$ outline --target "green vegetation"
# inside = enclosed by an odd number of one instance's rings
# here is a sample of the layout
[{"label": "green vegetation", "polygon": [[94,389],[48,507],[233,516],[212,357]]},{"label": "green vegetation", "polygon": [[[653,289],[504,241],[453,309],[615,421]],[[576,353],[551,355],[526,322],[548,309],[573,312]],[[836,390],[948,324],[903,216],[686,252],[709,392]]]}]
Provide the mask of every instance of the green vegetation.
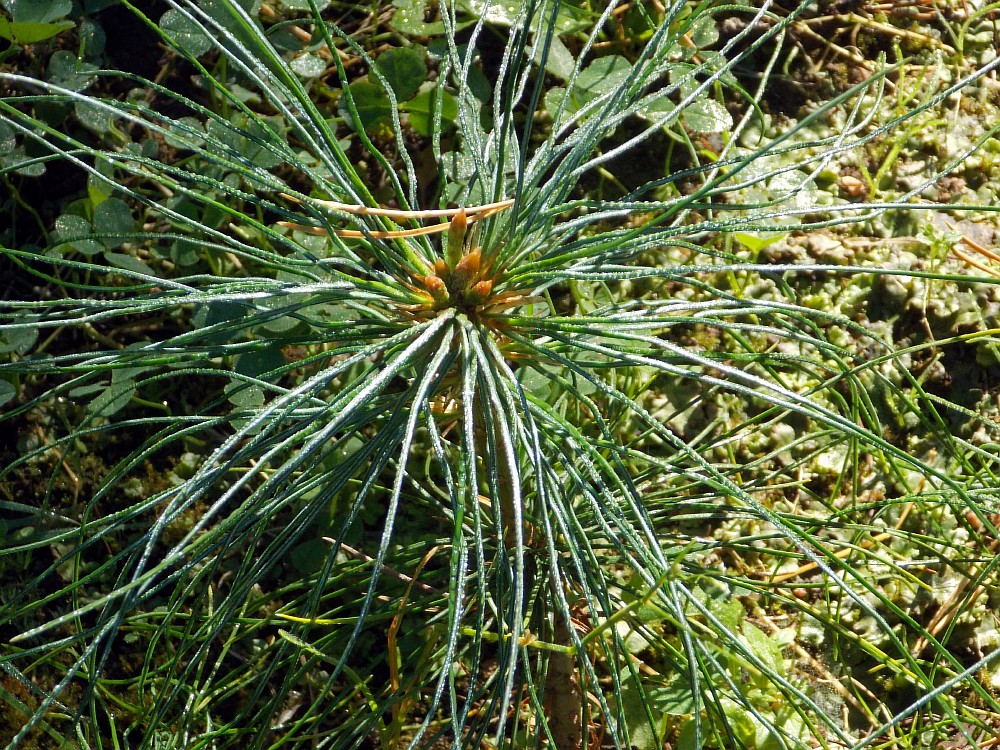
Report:
[{"label": "green vegetation", "polygon": [[995,4],[939,6],[639,0],[627,4],[397,0],[392,5],[250,0],[0,0],[0,175],[4,183],[0,257],[9,287],[0,300],[0,740],[9,748],[437,747],[742,748],[988,747],[1000,738],[1000,588],[996,587],[1000,298],[990,263],[1000,178]]}]

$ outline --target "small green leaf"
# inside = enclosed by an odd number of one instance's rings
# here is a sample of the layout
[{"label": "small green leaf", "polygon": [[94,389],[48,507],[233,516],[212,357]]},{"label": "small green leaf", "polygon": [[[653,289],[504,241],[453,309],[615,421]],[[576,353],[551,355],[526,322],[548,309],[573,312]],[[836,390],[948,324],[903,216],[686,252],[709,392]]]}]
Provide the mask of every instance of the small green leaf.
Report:
[{"label": "small green leaf", "polygon": [[92,59],[100,55],[104,52],[106,43],[106,35],[103,29],[93,20],[88,17],[81,21],[78,33],[79,34],[81,55],[82,56]]},{"label": "small green leaf", "polygon": [[518,379],[523,389],[534,397],[543,400],[547,399],[552,388],[552,379],[551,374],[546,374],[546,370],[549,369],[537,364],[533,364],[518,370]]},{"label": "small green leaf", "polygon": [[447,92],[440,92],[435,88],[423,92],[411,100],[401,105],[400,109],[407,112],[409,116],[409,123],[417,133],[426,136],[432,135],[433,126],[434,108],[436,101],[440,96],[441,119],[446,125],[453,122],[457,118],[458,112],[457,102],[453,96]]},{"label": "small green leaf", "polygon": [[310,53],[297,55],[290,63],[291,69],[299,76],[303,78],[316,78],[322,75],[325,71],[327,66],[325,61],[317,55]]},{"label": "small green leaf", "polygon": [[[640,581],[633,579],[633,583],[637,586],[634,592],[623,592],[623,601],[627,603],[637,621],[646,625],[660,622],[670,617],[670,612],[659,604],[659,599],[654,596],[638,596],[636,592],[647,590]],[[588,385],[592,391],[596,387],[585,380],[575,385],[582,393],[586,393]]]},{"label": "small green leaf", "polygon": [[99,239],[106,249],[113,249],[121,245],[127,235],[131,234],[134,230],[134,222],[129,205],[119,198],[108,198],[100,203],[94,210],[93,223],[96,234],[108,235]]},{"label": "small green leaf", "polygon": [[234,371],[240,374],[260,379],[265,379],[272,382],[276,380],[278,376],[273,375],[266,377],[261,377],[286,365],[286,360],[279,346],[268,346],[259,350],[245,353],[238,356],[234,363]]},{"label": "small green leaf", "polygon": [[467,82],[469,89],[476,98],[487,105],[491,100],[492,92],[492,86],[479,64],[476,64],[470,67]]},{"label": "small green leaf", "polygon": [[292,564],[300,575],[312,575],[318,572],[323,566],[331,546],[319,539],[310,539],[292,549],[289,556]]},{"label": "small green leaf", "polygon": [[632,74],[632,64],[625,58],[618,55],[610,55],[596,60],[580,73],[577,79],[575,89],[584,93],[588,100],[616,90],[628,81]]},{"label": "small green leaf", "polygon": [[246,305],[233,302],[212,302],[201,306],[196,312],[193,321],[195,326],[199,328],[209,327],[224,323],[237,324],[249,311]]},{"label": "small green leaf", "polygon": [[[621,675],[622,690],[617,698],[628,728],[628,732],[632,747],[638,750],[660,750],[666,727],[666,716],[644,695],[641,687],[637,686],[629,673],[625,671]],[[654,721],[651,725],[649,713]]]},{"label": "small green leaf", "polygon": [[763,232],[755,234],[750,234],[743,232],[736,232],[733,237],[748,249],[756,253],[774,243],[787,236],[787,232]]},{"label": "small green leaf", "polygon": [[88,413],[94,416],[109,417],[125,408],[135,393],[134,383],[129,380],[108,386],[95,398],[87,406]]},{"label": "small green leaf", "polygon": [[46,168],[44,162],[37,162],[33,163],[33,157],[28,156],[23,146],[18,146],[10,153],[0,157],[0,168],[6,169],[14,169],[17,174],[30,177],[36,177],[45,173]]},{"label": "small green leaf", "polygon": [[[291,9],[309,11],[310,7],[309,0],[282,0],[282,4]],[[329,7],[331,0],[317,0],[316,4],[318,10],[322,11]]]},{"label": "small green leaf", "polygon": [[74,23],[68,20],[56,23],[40,23],[14,22],[0,16],[0,38],[19,44],[33,44],[56,36],[63,31],[73,27]]},{"label": "small green leaf", "polygon": [[689,719],[682,727],[677,740],[676,746],[676,750],[702,750],[703,745],[698,739],[696,733],[696,724],[694,719]]},{"label": "small green leaf", "polygon": [[11,0],[11,14],[14,21],[20,23],[29,23],[46,24],[66,16],[72,11],[72,0]]},{"label": "small green leaf", "polygon": [[691,41],[696,48],[700,49],[711,46],[717,42],[719,38],[719,33],[716,22],[711,15],[706,13],[699,16],[693,23],[687,33]]},{"label": "small green leaf", "polygon": [[93,383],[75,388],[69,391],[69,395],[76,400],[82,400],[92,395],[104,392],[108,387],[108,383]]},{"label": "small green leaf", "polygon": [[248,384],[241,380],[233,380],[225,389],[228,396],[228,401],[237,407],[252,410],[260,408],[264,404],[265,398],[264,394],[260,387],[252,384]]},{"label": "small green leaf", "polygon": [[655,27],[647,11],[638,4],[631,3],[623,7],[627,9],[621,18],[622,30],[626,38],[633,42],[640,41],[648,41]]},{"label": "small green leaf", "polygon": [[234,113],[228,123],[209,119],[206,129],[207,135],[226,147],[225,158],[234,159],[233,151],[241,160],[260,168],[269,169],[282,164],[282,158],[272,148],[268,148],[266,143],[283,149],[285,125],[281,119],[276,117],[262,117],[252,120],[242,113]]},{"label": "small green leaf", "polygon": [[743,621],[742,635],[749,648],[768,668],[779,674],[783,672],[783,658],[781,648],[775,641],[754,625],[748,621]]},{"label": "small green leaf", "polygon": [[85,218],[71,214],[64,214],[56,219],[55,224],[56,236],[60,242],[68,243],[71,248],[84,255],[91,256],[101,252],[104,248],[102,244],[95,240],[89,238],[93,233],[91,225]]},{"label": "small green leaf", "polygon": [[441,35],[445,31],[443,22],[428,23],[424,21],[427,4],[426,0],[394,0],[393,5],[395,9],[389,24],[395,30],[406,35],[418,37],[428,37]]},{"label": "small green leaf", "polygon": [[46,80],[50,83],[74,91],[81,91],[89,86],[93,81],[93,74],[97,69],[96,65],[79,60],[74,54],[66,50],[57,50],[50,57],[46,73]]},{"label": "small green leaf", "polygon": [[757,724],[753,715],[742,705],[737,703],[730,699],[724,698],[719,702],[724,713],[728,728],[736,738],[738,747],[759,748],[760,746],[756,743],[757,737]]},{"label": "small green leaf", "polygon": [[746,616],[746,612],[742,604],[737,599],[713,600],[710,606],[713,613],[720,621],[727,631],[734,633],[738,631],[740,624]]},{"label": "small green leaf", "polygon": [[194,21],[176,9],[170,9],[161,16],[159,26],[161,31],[169,38],[179,45],[182,49],[193,57],[199,57],[209,51],[212,47],[212,41]]},{"label": "small green leaf", "polygon": [[180,266],[191,266],[198,262],[199,258],[199,246],[194,242],[184,239],[179,239],[170,244],[169,249],[169,256],[172,261]]},{"label": "small green leaf", "polygon": [[375,64],[381,74],[386,80],[393,91],[398,102],[408,99],[416,93],[427,76],[427,68],[424,61],[425,51],[418,46],[391,49],[378,57]]},{"label": "small green leaf", "polygon": [[[564,81],[570,78],[575,68],[576,61],[569,50],[557,36],[553,36],[549,45],[545,66],[545,71]],[[533,58],[535,63],[540,63],[543,45],[536,43],[533,48]]]},{"label": "small green leaf", "polygon": [[86,128],[98,134],[104,134],[110,129],[113,119],[113,113],[108,109],[90,101],[79,101],[74,104],[74,109],[77,120]]},{"label": "small green leaf", "polygon": [[[111,382],[113,386],[127,381],[131,382],[144,373],[148,372],[150,368],[142,366],[136,366],[134,367],[117,367],[111,371]],[[144,344],[140,343],[134,343],[125,347],[125,351],[139,352],[144,348]]]},{"label": "small green leaf", "polygon": [[191,116],[186,116],[173,121],[168,127],[164,136],[164,141],[173,148],[180,149],[193,149],[204,144],[204,127],[199,120]]},{"label": "small green leaf", "polygon": [[718,133],[730,131],[733,126],[733,119],[727,110],[715,100],[706,98],[693,102],[685,108],[681,116],[685,125],[693,131],[707,133]]},{"label": "small green leaf", "polygon": [[695,93],[700,85],[697,77],[700,67],[687,63],[678,63],[668,67],[668,76],[671,83],[677,87],[677,95],[681,98],[685,98]]},{"label": "small green leaf", "polygon": [[16,139],[14,130],[5,123],[0,122],[0,156],[4,156],[13,152],[16,146]]},{"label": "small green leaf", "polygon": [[637,115],[647,120],[662,123],[664,128],[668,128],[672,125],[676,123],[677,116],[667,117],[676,110],[676,106],[673,102],[666,98],[660,98],[652,101],[644,105],[636,111]]},{"label": "small green leaf", "polygon": [[[144,137],[139,145],[140,153],[143,158],[148,159],[156,159],[159,153],[159,149],[160,143],[154,138]],[[127,148],[134,148],[136,144],[128,144]]]},{"label": "small green leaf", "polygon": [[514,25],[517,20],[523,5],[522,0],[460,0],[459,5],[464,8],[469,15],[475,18],[484,17],[487,23],[499,26],[510,27]]},{"label": "small green leaf", "polygon": [[[367,81],[357,81],[349,85],[349,94],[353,101],[362,127],[367,130],[381,121],[388,119],[391,115],[392,110],[390,101],[382,87]],[[351,119],[343,97],[340,105],[342,114],[350,123]]]},{"label": "small green leaf", "polygon": [[[570,34],[592,28],[594,20],[598,15],[585,7],[578,7],[570,3],[563,3],[559,9],[555,24],[556,31],[560,34]],[[532,25],[540,16],[536,15]],[[548,14],[548,9],[544,9],[544,13]]]},{"label": "small green leaf", "polygon": [[105,252],[104,257],[110,264],[116,267],[142,274],[151,276],[155,275],[152,269],[142,261],[132,256],[121,253]]},{"label": "small green leaf", "polygon": [[622,86],[632,76],[632,65],[623,56],[611,55],[596,60],[580,73],[575,83],[570,98],[566,100],[566,89],[562,87],[551,87],[546,93],[544,99],[545,110],[554,117],[559,110],[560,105],[564,107],[562,116],[567,119],[593,100]]},{"label": "small green leaf", "polygon": [[0,406],[12,400],[17,396],[18,390],[16,386],[6,380],[0,379]]},{"label": "small green leaf", "polygon": [[0,353],[15,353],[19,355],[26,354],[34,344],[38,337],[38,329],[34,327],[9,328],[0,332]]},{"label": "small green leaf", "polygon": [[113,188],[105,179],[93,174],[88,175],[87,192],[88,199],[93,206],[98,205],[110,197]]},{"label": "small green leaf", "polygon": [[[231,23],[233,19],[232,8],[240,8],[252,17],[259,16],[262,0],[200,0],[199,5],[214,18],[219,21],[227,21]],[[324,9],[327,4],[320,0],[319,6]]]},{"label": "small green leaf", "polygon": [[736,86],[738,85],[738,80],[730,66],[728,58],[722,52],[709,50],[697,53],[702,62],[700,68],[704,72],[721,73],[718,79],[722,84]]},{"label": "small green leaf", "polygon": [[650,689],[649,694],[651,702],[658,711],[675,716],[690,715],[700,709],[691,690],[691,682],[683,675],[678,674],[674,676],[666,686]]},{"label": "small green leaf", "polygon": [[[555,116],[566,99],[567,92],[564,87],[557,86],[553,86],[546,91],[544,97],[544,108],[551,118]],[[579,109],[574,103],[572,98],[565,101],[565,108],[562,116],[567,119]]]}]

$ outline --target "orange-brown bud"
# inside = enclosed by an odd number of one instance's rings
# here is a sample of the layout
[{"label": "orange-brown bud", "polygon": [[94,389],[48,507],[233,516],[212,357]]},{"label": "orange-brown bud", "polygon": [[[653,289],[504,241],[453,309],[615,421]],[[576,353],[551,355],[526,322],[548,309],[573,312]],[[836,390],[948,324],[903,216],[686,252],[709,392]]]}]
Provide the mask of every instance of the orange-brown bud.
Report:
[{"label": "orange-brown bud", "polygon": [[460,269],[466,269],[470,278],[476,277],[479,273],[481,262],[481,248],[477,247],[469,253],[463,257],[456,267],[456,272]]},{"label": "orange-brown bud", "polygon": [[439,276],[433,275],[423,276],[423,286],[437,303],[446,303],[450,296],[446,284]]},{"label": "orange-brown bud", "polygon": [[481,248],[477,248],[463,257],[456,265],[453,271],[452,278],[452,289],[464,289],[470,287],[479,277],[481,261]]},{"label": "orange-brown bud", "polygon": [[493,279],[487,279],[478,282],[466,291],[464,297],[467,304],[478,305],[486,301],[489,297],[492,290],[493,283]]}]

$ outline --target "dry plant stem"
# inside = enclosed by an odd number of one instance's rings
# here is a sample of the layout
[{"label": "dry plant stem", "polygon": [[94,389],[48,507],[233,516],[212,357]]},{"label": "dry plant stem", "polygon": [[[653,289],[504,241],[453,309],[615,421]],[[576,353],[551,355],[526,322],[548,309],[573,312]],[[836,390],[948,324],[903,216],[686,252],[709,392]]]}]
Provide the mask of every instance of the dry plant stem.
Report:
[{"label": "dry plant stem", "polygon": [[[380,565],[380,572],[415,587],[420,590],[429,593],[440,595],[443,594],[438,589],[423,583],[417,581],[413,578],[385,565]],[[363,562],[374,562],[374,558],[341,542],[340,549],[352,557]],[[336,540],[329,537],[322,537],[323,541],[332,544],[336,544]],[[423,567],[419,566],[418,572]]]},{"label": "dry plant stem", "polygon": [[[312,39],[312,35],[301,27],[292,25],[288,30],[302,42],[307,45],[311,43]],[[263,3],[260,8],[259,14],[270,21],[278,20],[278,13],[267,3]],[[332,58],[330,50],[328,46],[324,44],[316,51],[323,58],[328,60]],[[351,56],[340,50],[335,51],[344,63],[352,60]]]},{"label": "dry plant stem", "polygon": [[[464,211],[467,225],[508,209],[513,203],[512,199],[495,203],[465,208],[411,211],[345,204],[329,201],[315,201],[316,204],[328,209],[359,216],[366,215],[383,217],[393,219],[409,219],[444,218],[457,216]],[[442,233],[450,229],[450,222],[444,222],[433,226],[413,228],[404,230],[380,231],[336,230],[333,233],[336,237],[358,239],[369,237],[376,239],[396,239]],[[325,228],[282,221],[276,223],[280,226],[310,234],[323,236],[330,234]],[[300,203],[304,202],[292,196],[282,193],[282,197]]]},{"label": "dry plant stem", "polygon": [[[993,277],[1000,277],[1000,272],[978,261],[959,249],[957,245],[952,248],[954,255],[969,265]],[[1000,255],[995,252],[964,236],[963,235],[962,241],[978,253],[990,260],[1000,263]],[[949,222],[948,228],[955,228]]]},{"label": "dry plant stem", "polygon": [[90,323],[84,323],[81,327],[89,336],[99,343],[111,349],[119,350],[124,348],[124,345],[106,336],[99,331]]},{"label": "dry plant stem", "polygon": [[[941,606],[928,624],[926,630],[930,637],[936,638],[963,610],[961,603],[964,593],[973,579],[979,574],[980,566],[975,563],[967,572],[948,599]],[[990,580],[983,580],[970,595],[966,598],[968,602],[972,602],[984,593],[990,585]],[[915,643],[913,650],[913,655],[919,655],[929,643],[928,636],[921,635]],[[991,540],[986,552],[990,558],[995,557],[1000,549],[1000,538]]]},{"label": "dry plant stem", "polygon": [[[819,567],[816,563],[810,562],[790,572],[769,578],[772,583],[781,583],[813,571]],[[870,539],[864,540],[859,544],[862,549],[867,549],[890,538],[894,532],[884,532],[874,536]],[[913,505],[911,501],[904,508],[894,528],[899,530],[912,509]],[[837,551],[833,556],[838,559],[842,560],[849,556],[856,548],[848,547]]]},{"label": "dry plant stem", "polygon": [[835,44],[825,37],[814,31],[801,21],[798,21],[793,25],[796,32],[822,44],[823,48],[832,52],[838,56],[846,59],[863,69],[870,72],[872,70],[869,62],[859,55]]},{"label": "dry plant stem", "polygon": [[939,49],[949,54],[956,54],[956,49],[924,34],[884,24],[857,14],[853,13],[846,16],[841,16],[837,18],[863,25],[865,28],[885,34],[919,42]]},{"label": "dry plant stem", "polygon": [[1000,276],[997,271],[977,261],[956,248],[953,248],[953,254],[961,260],[972,267],[977,269],[990,276],[996,277]]},{"label": "dry plant stem", "polygon": [[[513,205],[513,198],[498,202],[476,206],[444,209],[408,210],[365,206],[354,204],[348,204],[325,200],[314,200],[309,203],[335,211],[339,211],[355,215],[364,215],[381,216],[389,218],[410,219],[443,218],[455,216],[464,211],[467,217],[480,214],[487,215],[501,211]],[[286,193],[280,193],[279,196],[300,204],[306,202]]]},{"label": "dry plant stem", "polygon": [[[437,234],[446,231],[449,226],[448,222],[428,227],[421,227],[404,230],[378,231],[363,232],[358,230],[334,230],[333,235],[341,238],[358,239],[369,237],[376,239],[397,239]],[[319,236],[328,236],[331,232],[322,227],[303,225],[291,222],[281,221],[277,225],[290,229],[308,234]]]}]

